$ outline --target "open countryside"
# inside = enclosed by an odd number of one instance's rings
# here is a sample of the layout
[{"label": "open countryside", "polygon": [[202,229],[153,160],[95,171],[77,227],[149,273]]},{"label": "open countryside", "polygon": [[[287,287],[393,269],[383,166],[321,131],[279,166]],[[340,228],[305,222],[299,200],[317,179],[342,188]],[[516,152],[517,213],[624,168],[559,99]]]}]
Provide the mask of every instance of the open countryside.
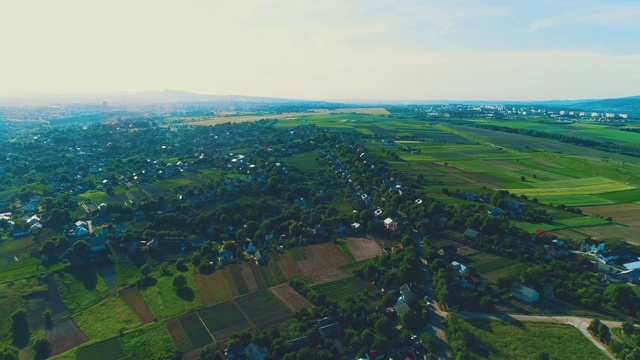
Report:
[{"label": "open countryside", "polygon": [[[516,116],[510,119],[486,121],[485,116],[502,113],[489,107],[469,114],[467,107],[444,107],[425,111],[422,107],[400,106],[384,108],[343,108],[263,115],[169,116],[154,121],[132,120],[20,129],[17,137],[3,139],[8,158],[0,164],[6,173],[0,197],[4,208],[0,248],[0,309],[13,320],[0,326],[0,337],[8,355],[62,359],[195,358],[209,352],[214,359],[253,352],[276,359],[314,352],[319,359],[388,356],[508,358],[547,353],[552,358],[607,358],[606,353],[578,332],[555,324],[531,322],[513,323],[458,319],[456,309],[481,313],[499,312],[635,320],[640,304],[632,262],[640,255],[636,214],[640,201],[640,162],[627,134],[619,145],[585,146],[579,141],[601,130],[600,141],[612,141],[614,132],[628,133],[623,126],[594,119]],[[595,325],[591,331],[611,353],[639,351],[627,338],[633,334]],[[41,169],[44,162],[58,164],[55,174],[26,171],[23,161]],[[535,343],[521,341],[511,348],[499,339],[529,339],[555,333]],[[71,136],[76,148],[43,151]],[[502,128],[542,131],[552,135],[513,133]],[[90,138],[101,133],[107,146],[97,148]],[[552,138],[559,133],[579,140],[567,142]],[[573,338],[574,351],[560,346]]]}]

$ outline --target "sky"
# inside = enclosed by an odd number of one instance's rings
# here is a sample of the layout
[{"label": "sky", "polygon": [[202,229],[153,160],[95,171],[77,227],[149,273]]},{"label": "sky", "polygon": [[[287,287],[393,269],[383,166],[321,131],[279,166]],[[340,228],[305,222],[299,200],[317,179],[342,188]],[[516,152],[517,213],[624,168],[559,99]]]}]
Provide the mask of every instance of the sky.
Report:
[{"label": "sky", "polygon": [[43,93],[91,93],[174,89],[208,94],[262,96],[317,100],[356,99],[401,100],[528,100],[607,98],[640,95],[640,1],[570,0],[563,1],[531,0],[313,0],[126,0],[106,1],[0,0],[0,95]]}]

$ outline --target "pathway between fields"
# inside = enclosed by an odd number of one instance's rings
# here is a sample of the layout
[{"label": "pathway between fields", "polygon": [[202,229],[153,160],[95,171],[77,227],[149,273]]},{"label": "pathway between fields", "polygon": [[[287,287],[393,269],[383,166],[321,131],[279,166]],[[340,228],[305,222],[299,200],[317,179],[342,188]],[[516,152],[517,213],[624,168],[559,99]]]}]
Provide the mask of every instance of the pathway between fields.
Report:
[{"label": "pathway between fields", "polygon": [[[496,319],[509,320],[513,319],[521,321],[533,321],[568,324],[574,326],[596,346],[604,352],[610,359],[615,360],[615,359],[604,345],[597,340],[587,329],[592,319],[572,316],[521,315],[515,314],[490,314],[466,312],[461,312],[457,315],[464,319]],[[622,322],[617,321],[599,320],[610,328],[616,327],[620,327]]]}]

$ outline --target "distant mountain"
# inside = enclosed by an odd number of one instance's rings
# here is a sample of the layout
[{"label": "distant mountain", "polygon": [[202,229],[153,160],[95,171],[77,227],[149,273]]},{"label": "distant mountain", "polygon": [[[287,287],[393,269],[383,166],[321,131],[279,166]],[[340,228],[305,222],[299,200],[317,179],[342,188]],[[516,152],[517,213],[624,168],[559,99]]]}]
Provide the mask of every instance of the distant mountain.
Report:
[{"label": "distant mountain", "polygon": [[105,101],[111,104],[156,104],[189,103],[227,102],[258,103],[287,103],[304,102],[304,100],[297,100],[278,98],[231,95],[224,96],[193,93],[179,90],[163,90],[161,91],[110,93],[74,94],[48,94],[17,96],[10,96],[0,97],[0,106],[21,106],[75,104],[81,104],[100,103]]},{"label": "distant mountain", "polygon": [[542,106],[566,109],[587,111],[602,112],[609,112],[635,114],[640,114],[640,96],[632,96],[630,97],[607,99],[596,99],[574,100],[556,100],[535,102],[529,103],[532,104]]}]

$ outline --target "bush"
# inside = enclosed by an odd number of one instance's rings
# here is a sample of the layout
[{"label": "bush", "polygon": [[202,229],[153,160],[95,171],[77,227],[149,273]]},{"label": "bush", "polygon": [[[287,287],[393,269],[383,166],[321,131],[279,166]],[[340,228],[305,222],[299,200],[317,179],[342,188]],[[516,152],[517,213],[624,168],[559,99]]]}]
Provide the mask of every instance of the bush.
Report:
[{"label": "bush", "polygon": [[184,272],[188,271],[188,269],[183,259],[179,259],[175,262],[175,266],[178,271]]},{"label": "bush", "polygon": [[42,353],[46,352],[49,348],[50,344],[48,340],[43,337],[39,337],[41,338],[36,339],[34,343],[33,348],[37,353]]},{"label": "bush", "polygon": [[188,283],[188,282],[185,276],[181,274],[178,274],[173,280],[173,286],[177,289],[181,289],[186,287]]},{"label": "bush", "polygon": [[11,318],[12,326],[15,327],[23,326],[27,324],[27,321],[28,313],[26,309],[21,307],[11,314]]}]

